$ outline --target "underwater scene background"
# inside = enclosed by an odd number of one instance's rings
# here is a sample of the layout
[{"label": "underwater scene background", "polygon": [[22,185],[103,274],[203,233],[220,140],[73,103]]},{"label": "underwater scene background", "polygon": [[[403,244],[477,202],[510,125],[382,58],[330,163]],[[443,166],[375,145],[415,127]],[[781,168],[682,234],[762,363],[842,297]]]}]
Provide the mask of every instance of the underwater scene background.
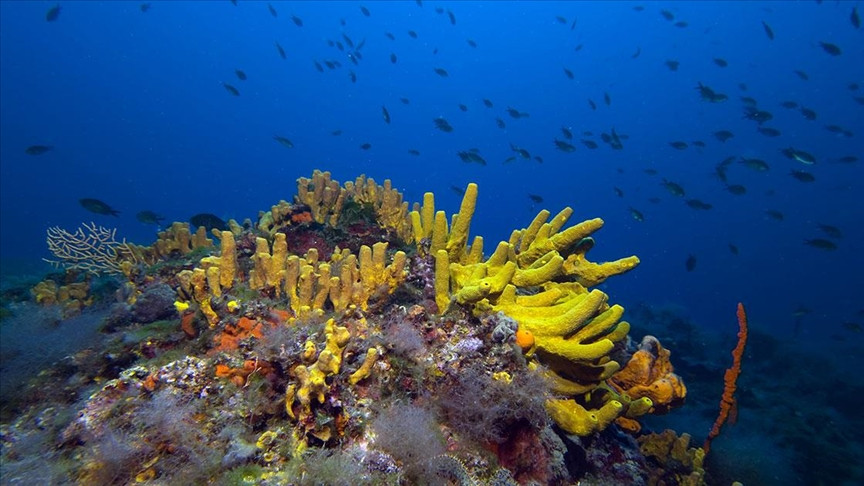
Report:
[{"label": "underwater scene background", "polygon": [[[0,2],[0,385],[2,484],[94,483],[329,484],[500,483],[547,484],[861,484],[860,410],[864,271],[863,236],[864,45],[857,2],[224,2]],[[507,307],[507,283],[523,298],[556,289],[561,308],[598,291],[623,308],[630,333],[615,319],[599,326],[610,306],[598,303],[584,320],[584,344],[607,332],[616,349],[590,357],[557,352],[548,329]],[[309,298],[280,295],[279,270],[270,270],[280,235],[316,279],[347,266],[333,245],[352,251],[363,273],[363,246],[388,241],[387,270],[356,277],[363,298]],[[77,272],[45,244],[50,227],[73,232],[90,222],[141,248],[114,247],[114,271]],[[608,363],[628,369],[645,334],[658,337],[663,346],[642,342],[659,362],[669,349],[674,370],[658,365],[675,396],[641,410]],[[737,338],[736,303],[745,304],[750,328],[735,400],[725,407],[732,417],[707,454],[697,451],[714,423]],[[542,209],[555,215],[567,206],[574,212],[566,226],[601,217],[603,225],[527,256],[532,244],[525,231]],[[583,266],[523,282],[478,283],[507,271],[489,261],[499,241],[509,241],[511,271],[535,270],[555,259],[620,263],[590,276]],[[302,190],[358,180],[360,174],[398,190],[408,209],[367,191],[349,192],[354,220]],[[470,233],[450,227],[449,266],[441,263],[422,205],[432,191],[436,208],[470,223]],[[539,379],[539,369],[566,375],[583,388],[564,395],[605,425],[583,430],[561,416],[562,390]],[[195,269],[237,273],[221,287],[190,281]],[[661,434],[666,428],[693,436],[691,445]],[[237,239],[234,264],[225,264],[228,238]],[[468,244],[482,234],[485,252],[472,256]],[[342,357],[330,372],[320,357],[325,352]],[[624,402],[624,410],[603,422],[611,402]],[[583,333],[574,325],[558,334],[569,339]],[[408,213],[417,202],[419,227]],[[638,267],[620,260],[636,254]]]}]

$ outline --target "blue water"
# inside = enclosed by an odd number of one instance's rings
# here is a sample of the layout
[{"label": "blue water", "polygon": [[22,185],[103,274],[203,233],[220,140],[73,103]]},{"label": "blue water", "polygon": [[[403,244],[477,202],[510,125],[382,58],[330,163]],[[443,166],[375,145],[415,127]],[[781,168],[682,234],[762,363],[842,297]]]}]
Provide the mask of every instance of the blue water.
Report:
[{"label": "blue water", "polygon": [[[605,285],[615,302],[677,302],[703,325],[734,335],[734,304],[745,301],[755,327],[780,336],[814,341],[861,340],[842,323],[862,321],[862,238],[864,170],[862,162],[836,163],[844,155],[864,158],[862,89],[850,90],[850,83],[864,84],[862,31],[850,23],[851,2],[629,2],[577,3],[367,2],[368,18],[355,2],[272,2],[279,15],[274,19],[263,2],[231,2],[155,2],[143,13],[138,2],[63,2],[56,22],[44,18],[53,2],[0,2],[0,149],[1,257],[5,275],[48,256],[43,232],[55,224],[70,230],[87,221],[118,228],[118,237],[149,245],[158,228],[135,221],[136,212],[147,209],[179,221],[204,211],[242,220],[295,193],[295,180],[319,167],[343,182],[364,173],[380,181],[389,177],[411,202],[434,190],[439,207],[455,212],[460,198],[450,187],[477,181],[481,194],[471,232],[487,237],[487,248],[527,224],[540,208],[575,207],[574,220],[600,216],[607,222],[590,257],[599,261],[637,254],[643,261],[638,269]],[[728,156],[765,159],[772,169],[761,174],[734,162],[728,170],[729,181],[747,186],[747,195],[732,196],[713,175],[714,166]],[[742,96],[751,96],[775,118],[764,124],[783,132],[774,139],[756,132],[757,123],[743,118]],[[845,233],[833,252],[805,246],[804,239],[826,238],[817,224],[833,224]],[[714,205],[709,211],[693,210],[659,184],[663,178],[682,184],[688,195]],[[80,198],[99,198],[121,212],[119,217],[92,214],[77,204]],[[357,66],[327,40],[344,42],[342,34],[364,44]],[[818,163],[809,167],[783,157],[779,149],[791,146],[814,154]],[[574,153],[559,152],[552,143],[566,125],[574,134]],[[702,101],[695,87],[700,82],[730,97],[725,103]],[[464,164],[455,153],[477,147],[489,165]],[[600,132],[627,134],[620,151],[600,142]],[[789,99],[818,112],[816,121],[779,105]],[[511,143],[544,159],[503,161],[513,155]],[[798,306],[810,308],[798,336],[791,335]],[[791,169],[809,170],[817,181],[804,184],[787,175]],[[675,150],[668,142],[703,140],[707,146]],[[455,129],[449,134],[434,128],[433,118],[445,117]],[[318,73],[315,61],[338,60],[342,67]],[[25,154],[26,147],[39,144],[55,148],[39,156]],[[711,132],[730,129],[736,136],[723,145]],[[818,42],[836,43],[843,54],[831,57]],[[825,125],[838,125],[854,134],[850,137],[829,132]],[[516,120],[506,113],[508,106],[531,115]],[[274,134],[291,139],[294,149],[275,143]],[[782,211],[786,219],[775,222],[764,210]],[[581,137],[599,142],[596,151],[582,146]],[[694,254],[697,266],[688,273],[684,260]],[[643,222],[632,219],[629,206],[645,214]],[[663,64],[669,59],[681,62],[675,73]],[[221,83],[235,85],[241,96],[232,96]],[[772,26],[776,39],[767,38],[762,21]],[[381,106],[387,107],[393,122],[385,124]],[[242,68],[249,80],[238,80],[233,70]],[[714,57],[726,58],[729,67],[716,66]],[[280,58],[274,43],[283,45],[287,59]],[[674,14],[674,22],[662,18],[663,8]],[[454,13],[455,25],[436,7]],[[450,74],[445,79],[433,71],[440,67]],[[545,200],[534,204],[529,193]]]}]

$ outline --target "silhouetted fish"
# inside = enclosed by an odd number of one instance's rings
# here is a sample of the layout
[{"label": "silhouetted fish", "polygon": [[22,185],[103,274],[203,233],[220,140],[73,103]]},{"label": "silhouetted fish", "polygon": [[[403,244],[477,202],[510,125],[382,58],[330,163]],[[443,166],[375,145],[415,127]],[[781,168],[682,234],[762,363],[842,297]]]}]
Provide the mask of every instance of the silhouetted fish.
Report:
[{"label": "silhouetted fish", "polygon": [[296,15],[292,15],[291,18],[291,19],[293,22],[297,27],[301,27],[303,26],[303,22],[301,18],[297,17]]},{"label": "silhouetted fish", "polygon": [[855,7],[854,5],[850,15],[850,21],[855,28],[855,29],[859,29],[861,24],[860,18],[857,9],[857,4]]},{"label": "silhouetted fish", "polygon": [[79,200],[80,205],[89,211],[97,214],[106,215],[118,216],[120,212],[113,209],[107,204],[100,200],[94,199],[86,198]]},{"label": "silhouetted fish", "polygon": [[166,219],[162,216],[152,211],[146,210],[140,212],[136,214],[136,219],[140,222],[146,224],[150,224],[159,225],[162,220]]},{"label": "silhouetted fish", "polygon": [[224,231],[229,229],[224,220],[213,214],[209,213],[200,213],[190,217],[190,225],[196,229],[203,226],[208,232],[213,229]]},{"label": "silhouetted fish", "polygon": [[54,146],[48,145],[33,145],[25,149],[25,153],[29,155],[40,155],[50,151],[54,149]]},{"label": "silhouetted fish", "polygon": [[803,182],[807,182],[807,183],[815,181],[815,176],[808,172],[800,170],[792,170],[789,174],[797,180]]},{"label": "silhouetted fish", "polygon": [[543,202],[543,198],[541,196],[534,194],[528,194],[528,197],[535,203],[541,203]]},{"label": "silhouetted fish", "polygon": [[360,6],[361,13],[365,16],[368,17],[371,15],[370,11],[364,6]]},{"label": "silhouetted fish", "polygon": [[829,240],[821,238],[816,238],[814,239],[806,240],[803,242],[807,245],[818,249],[832,251],[837,249],[837,245],[833,242]]},{"label": "silhouetted fish", "polygon": [[48,10],[45,17],[47,22],[51,22],[56,21],[59,16],[61,9],[60,5],[58,4]]},{"label": "silhouetted fish", "polygon": [[825,52],[832,56],[838,56],[842,54],[841,49],[836,45],[832,43],[824,42],[819,42],[819,44]]},{"label": "silhouetted fish", "polygon": [[841,230],[835,226],[824,224],[818,224],[818,228],[831,238],[839,239],[843,239],[843,234]]},{"label": "silhouetted fish", "polygon": [[275,47],[276,47],[279,54],[282,59],[287,59],[287,57],[286,53],[284,49],[279,43],[280,42],[275,42]]},{"label": "silhouetted fish", "polygon": [[685,263],[685,267],[688,272],[692,272],[695,268],[697,263],[697,259],[694,255],[690,254],[686,260]]},{"label": "silhouetted fish", "polygon": [[680,65],[680,62],[676,60],[667,60],[666,62],[665,60],[665,65],[672,71],[677,71]]},{"label": "silhouetted fish", "polygon": [[482,101],[484,105],[488,108],[493,108],[493,103],[491,100],[484,98]]},{"label": "silhouetted fish", "polygon": [[287,148],[293,148],[294,146],[293,142],[289,139],[282,136],[276,135],[275,134],[272,138],[280,144]]},{"label": "silhouetted fish", "polygon": [[716,65],[720,67],[724,67],[724,68],[728,66],[728,62],[725,59],[721,58],[714,58],[713,61]]},{"label": "silhouetted fish", "polygon": [[772,28],[764,21],[762,21],[763,28],[766,34],[770,40],[774,40],[775,36]]},{"label": "silhouetted fish", "polygon": [[274,18],[278,17],[278,14],[274,7],[270,4],[268,2],[268,9],[270,13]]},{"label": "silhouetted fish", "polygon": [[433,120],[437,129],[449,133],[453,131],[453,128],[446,119],[442,117],[438,117]]},{"label": "silhouetted fish", "polygon": [[235,73],[238,79],[241,80],[247,80],[247,76],[244,71],[243,71],[239,69],[235,69]]},{"label": "silhouetted fish", "polygon": [[371,149],[372,146],[371,143],[366,142],[368,143],[364,143],[359,146],[362,150],[367,150]]},{"label": "silhouetted fish", "polygon": [[240,93],[238,89],[232,85],[224,82],[222,84],[227,91],[234,96],[240,96]]},{"label": "silhouetted fish", "polygon": [[434,71],[437,74],[442,77],[449,77],[449,74],[445,69],[441,68],[435,68]]},{"label": "silhouetted fish", "polygon": [[710,210],[713,206],[698,199],[686,199],[685,202],[687,206],[693,209],[702,210]]},{"label": "silhouetted fish", "polygon": [[385,123],[390,124],[391,118],[389,112],[386,107],[387,106],[382,106],[382,115],[385,122]]},{"label": "silhouetted fish", "polygon": [[713,133],[713,134],[717,140],[718,140],[723,143],[724,143],[729,139],[734,137],[734,135],[731,131],[725,130],[722,130],[718,131]]}]

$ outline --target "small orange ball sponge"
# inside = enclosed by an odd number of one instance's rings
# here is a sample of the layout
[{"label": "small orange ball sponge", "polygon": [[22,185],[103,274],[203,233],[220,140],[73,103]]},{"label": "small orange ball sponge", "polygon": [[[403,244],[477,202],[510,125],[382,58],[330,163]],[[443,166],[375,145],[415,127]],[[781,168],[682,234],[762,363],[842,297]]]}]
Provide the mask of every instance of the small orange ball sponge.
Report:
[{"label": "small orange ball sponge", "polygon": [[515,336],[516,344],[520,346],[523,351],[527,351],[533,347],[535,343],[535,339],[532,333],[529,331],[520,328],[516,330]]}]

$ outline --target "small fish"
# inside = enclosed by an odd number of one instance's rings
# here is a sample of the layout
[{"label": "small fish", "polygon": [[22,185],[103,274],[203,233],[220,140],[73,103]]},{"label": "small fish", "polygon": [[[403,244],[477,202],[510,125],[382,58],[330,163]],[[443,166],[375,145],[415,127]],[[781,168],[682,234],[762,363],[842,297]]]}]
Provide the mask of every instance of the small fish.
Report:
[{"label": "small fish", "polygon": [[672,24],[676,27],[681,28],[686,28],[689,24],[688,22],[684,21],[679,21]]},{"label": "small fish", "polygon": [[578,52],[583,48],[583,44],[580,44],[576,46],[575,45],[574,50],[576,52]]},{"label": "small fish", "polygon": [[746,107],[745,110],[745,114],[744,118],[755,121],[760,125],[765,122],[773,119],[773,114],[764,110],[760,110],[754,107]]},{"label": "small fish", "polygon": [[509,156],[502,162],[505,164],[507,164],[511,163],[516,160],[516,156]]},{"label": "small fish", "polygon": [[792,315],[797,318],[805,316],[811,313],[813,311],[807,308],[802,305],[800,305],[793,311]]},{"label": "small fish", "polygon": [[710,210],[713,206],[698,199],[685,199],[685,204],[689,207],[693,209],[700,210]]},{"label": "small fish", "polygon": [[363,150],[368,150],[372,147],[371,143],[367,143],[360,144],[359,148]]},{"label": "small fish", "polygon": [[665,20],[670,21],[674,20],[674,14],[669,11],[664,9],[660,11],[660,13],[664,18]]},{"label": "small fish", "polygon": [[434,71],[437,74],[442,77],[449,77],[449,74],[445,69],[441,68],[435,68]]},{"label": "small fish", "polygon": [[808,172],[800,170],[792,170],[789,174],[797,180],[803,182],[807,183],[815,181],[815,176]]},{"label": "small fish", "polygon": [[832,56],[838,56],[842,54],[842,50],[836,45],[832,43],[824,42],[819,42],[819,44],[825,52]]},{"label": "small fish", "polygon": [[724,143],[728,140],[734,137],[734,135],[731,131],[725,130],[721,130],[719,131],[713,133],[713,134],[716,139],[722,143]]},{"label": "small fish", "polygon": [[142,13],[146,13],[151,7],[151,4],[149,3],[142,3],[139,7],[139,8]]},{"label": "small fish", "polygon": [[401,97],[400,100],[401,103],[405,105],[411,104],[410,103],[410,99],[403,97]]},{"label": "small fish", "polygon": [[794,109],[799,107],[798,103],[794,101],[785,101],[781,103],[781,106],[788,109]]},{"label": "small fish", "polygon": [[284,49],[279,43],[280,42],[275,42],[275,47],[276,47],[279,54],[282,59],[287,59],[287,57],[286,53]]},{"label": "small fish", "polygon": [[55,146],[47,145],[33,145],[26,148],[25,153],[29,155],[40,155],[53,150]]},{"label": "small fish", "polygon": [[386,107],[387,106],[382,106],[382,115],[385,122],[385,123],[390,124],[391,120],[391,118],[389,112]]},{"label": "small fish", "polygon": [[499,117],[496,118],[496,123],[497,127],[501,129],[505,129],[506,128],[506,124],[504,121],[504,120]]},{"label": "small fish", "polygon": [[61,9],[60,5],[57,4],[48,10],[45,17],[47,22],[52,22],[57,20],[59,16]]},{"label": "small fish", "polygon": [[806,240],[803,243],[814,248],[823,250],[832,251],[837,249],[837,245],[833,242],[829,240],[821,238],[812,239]]},{"label": "small fish", "polygon": [[534,194],[528,194],[528,197],[535,203],[542,203],[544,200],[541,196]]},{"label": "small fish", "polygon": [[838,162],[843,163],[853,163],[858,161],[860,159],[856,156],[852,155],[848,155],[837,159]]},{"label": "small fish", "polygon": [[568,22],[566,18],[561,16],[555,16],[556,20],[561,24],[567,24],[567,22]]},{"label": "small fish", "polygon": [[596,110],[597,107],[594,101],[590,99],[589,98],[588,103],[592,110]]},{"label": "small fish", "polygon": [[575,77],[573,72],[566,68],[563,68],[563,70],[566,76],[570,79],[574,79],[574,77]]},{"label": "small fish", "polygon": [[356,83],[357,79],[356,73],[352,70],[350,70],[349,73],[349,78],[352,83]]},{"label": "small fish", "polygon": [[453,185],[451,185],[450,188],[452,192],[460,196],[463,196],[464,194],[464,189],[460,187]]},{"label": "small fish", "polygon": [[635,59],[639,57],[641,54],[641,46],[637,46],[637,49],[634,54],[631,55],[631,59]]},{"label": "small fish", "polygon": [[553,140],[553,141],[557,149],[566,153],[569,153],[575,151],[576,147],[568,142],[556,139]]},{"label": "small fish", "polygon": [[769,40],[774,40],[775,36],[773,29],[764,21],[762,21],[762,25],[766,35],[768,36]]},{"label": "small fish", "polygon": [[632,207],[629,207],[629,211],[632,218],[637,221],[639,222],[643,222],[644,221],[644,217],[643,213],[636,209]]},{"label": "small fish", "polygon": [[801,107],[800,111],[804,118],[811,121],[816,119],[817,117],[817,113],[813,110],[808,108],[802,107]]},{"label": "small fish", "polygon": [[776,137],[781,135],[780,131],[774,128],[768,127],[760,127],[756,130],[761,134],[770,137]]},{"label": "small fish", "polygon": [[749,106],[750,107],[755,108],[758,103],[754,98],[747,96],[745,96],[740,98],[740,99],[744,104]]},{"label": "small fish", "polygon": [[825,129],[832,133],[839,134],[847,132],[844,128],[838,125],[826,125]]},{"label": "small fish", "polygon": [[824,224],[818,224],[818,228],[831,238],[838,239],[843,239],[843,233],[840,229],[835,226]]},{"label": "small fish", "polygon": [[510,107],[509,106],[506,110],[510,117],[517,119],[530,117],[530,114],[523,112],[521,112],[514,108]]},{"label": "small fish", "polygon": [[453,132],[453,128],[446,119],[442,117],[438,117],[433,120],[436,127],[440,130],[447,133]]},{"label": "small fish", "polygon": [[235,74],[239,80],[247,80],[247,76],[245,72],[239,69],[235,69]]},{"label": "small fish", "polygon": [[475,48],[479,47],[478,46],[477,42],[472,39],[467,39],[466,41],[470,47]]},{"label": "small fish", "polygon": [[447,12],[448,17],[451,24],[451,25],[455,25],[456,23],[456,19],[454,14],[453,13],[453,12],[448,9]]},{"label": "small fish", "polygon": [[611,104],[611,98],[608,92],[604,92],[604,101],[607,106],[610,106]]},{"label": "small fish", "polygon": [[238,89],[232,85],[224,82],[222,84],[227,91],[234,96],[240,96],[240,93]]},{"label": "small fish", "polygon": [[854,5],[850,15],[850,21],[853,26],[855,29],[859,29],[861,25],[861,21],[857,10],[857,4],[855,7]]},{"label": "small fish", "polygon": [[166,218],[152,211],[146,210],[136,213],[136,219],[140,222],[146,224],[151,224],[158,225]]},{"label": "small fish", "polygon": [[349,47],[350,48],[354,48],[354,43],[352,39],[344,33],[342,33],[342,38],[345,42],[345,45]]},{"label": "small fish", "polygon": [[688,272],[692,272],[695,268],[697,263],[697,259],[694,255],[690,254],[687,258],[685,262],[685,267]]},{"label": "small fish", "polygon": [[418,34],[414,31],[413,30],[409,30],[407,33],[411,38],[416,39],[418,38]]},{"label": "small fish", "polygon": [[409,149],[408,152],[411,155],[415,156],[419,156],[420,154],[420,152],[418,150],[414,149]]},{"label": "small fish", "polygon": [[781,149],[781,153],[786,157],[792,160],[802,163],[806,165],[811,165],[815,164],[816,160],[814,156],[808,152],[796,149],[792,147],[787,147],[789,148]]},{"label": "small fish", "polygon": [[746,194],[747,191],[745,186],[738,184],[732,184],[726,186],[727,191],[734,195],[742,195]]},{"label": "small fish", "polygon": [[472,149],[470,150],[457,152],[457,154],[462,161],[468,163],[477,163],[484,166],[487,165],[487,161],[479,154],[477,149]]},{"label": "small fish", "polygon": [[485,97],[482,101],[484,105],[488,108],[493,108],[493,102],[488,99],[485,99]]},{"label": "small fish", "polygon": [[674,142],[669,142],[669,145],[677,150],[682,150],[686,149],[689,145],[685,142],[681,141],[672,141]]},{"label": "small fish", "polygon": [[676,60],[668,60],[664,63],[670,71],[677,71],[680,65],[680,62]]},{"label": "small fish", "polygon": [[268,9],[271,15],[275,18],[279,17],[278,16],[278,14],[274,7],[270,4],[268,2]]},{"label": "small fish", "polygon": [[739,250],[737,246],[731,243],[729,243],[728,246],[729,249],[732,254],[737,255],[739,254]]},{"label": "small fish", "polygon": [[531,157],[530,153],[525,149],[516,146],[512,143],[510,143],[510,147],[512,151],[516,153],[521,157],[524,159],[530,159]]},{"label": "small fish", "polygon": [[541,156],[537,155],[536,154],[533,158],[536,162],[541,163],[545,162],[544,161],[544,160]]},{"label": "small fish", "polygon": [[722,102],[728,100],[728,96],[722,93],[718,93],[711,88],[704,85],[700,82],[696,89],[700,92],[700,96],[703,100],[708,101],[713,103],[717,103]]},{"label": "small fish", "polygon": [[339,129],[332,131],[331,134],[333,136],[338,136],[342,135],[343,131]]},{"label": "small fish", "polygon": [[738,162],[753,170],[761,172],[768,171],[770,168],[768,164],[764,160],[755,158],[742,158]]},{"label": "small fish", "polygon": [[371,15],[370,11],[364,6],[360,6],[361,13],[365,16],[368,17]]},{"label": "small fish", "polygon": [[579,141],[589,149],[596,149],[600,146],[594,141],[585,139],[582,139]]},{"label": "small fish", "polygon": [[809,75],[805,72],[801,70],[797,70],[793,71],[800,79],[805,81],[809,80]]},{"label": "small fish", "polygon": [[616,195],[620,198],[624,196],[624,194],[623,190],[622,190],[616,186],[614,186],[613,189]]},{"label": "small fish", "polygon": [[656,169],[650,168],[645,168],[642,172],[650,176],[653,176],[658,174],[658,172]]},{"label": "small fish", "polygon": [[563,134],[566,139],[571,140],[573,139],[573,134],[570,128],[561,126],[561,130]]},{"label": "small fish", "polygon": [[298,27],[302,27],[303,26],[303,22],[301,18],[300,18],[295,15],[291,15],[291,19],[294,24]]},{"label": "small fish", "polygon": [[668,192],[674,196],[681,197],[685,196],[685,192],[683,188],[680,184],[663,179],[663,181],[661,184]]},{"label": "small fish", "polygon": [[721,58],[714,58],[713,61],[717,66],[724,68],[728,66],[728,62],[725,59]]},{"label": "small fish", "polygon": [[275,135],[274,134],[273,139],[283,146],[287,148],[293,148],[294,146],[293,142],[289,139],[285,137],[279,135]]},{"label": "small fish", "polygon": [[385,32],[385,36],[389,38],[391,40],[395,40],[395,35],[389,32]]},{"label": "small fish", "polygon": [[784,219],[784,215],[782,212],[775,210],[766,210],[765,213],[767,215],[773,219],[779,221],[783,221]]},{"label": "small fish", "polygon": [[860,324],[854,322],[848,321],[850,322],[845,322],[842,324],[843,328],[849,331],[857,333],[861,333],[864,329]]},{"label": "small fish", "polygon": [[87,210],[94,213],[102,215],[108,215],[117,216],[119,215],[119,211],[113,209],[107,204],[100,200],[88,198],[78,200],[79,204]]},{"label": "small fish", "polygon": [[469,111],[468,110],[468,107],[464,104],[459,103],[461,104],[457,105],[459,106],[460,111],[465,112]]},{"label": "small fish", "polygon": [[317,61],[313,61],[315,66],[316,70],[320,72],[324,72],[324,69],[322,65]]}]

